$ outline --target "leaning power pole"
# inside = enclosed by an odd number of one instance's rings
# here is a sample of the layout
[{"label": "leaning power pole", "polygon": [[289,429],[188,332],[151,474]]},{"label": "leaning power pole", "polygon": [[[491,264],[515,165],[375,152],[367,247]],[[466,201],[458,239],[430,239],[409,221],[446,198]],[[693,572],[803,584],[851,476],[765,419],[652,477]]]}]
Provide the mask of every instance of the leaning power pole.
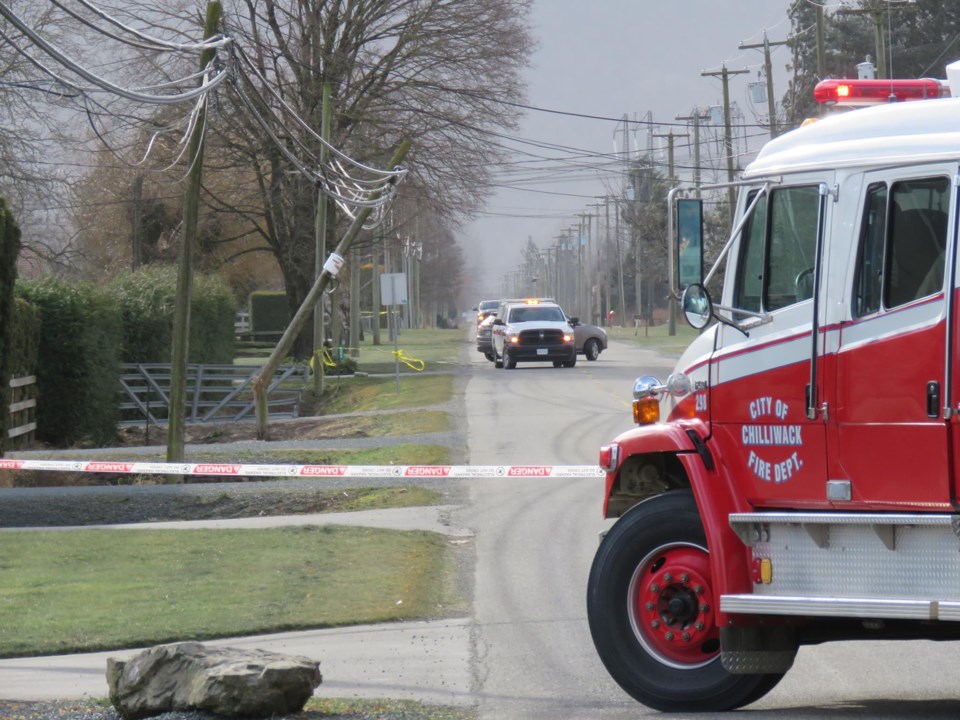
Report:
[{"label": "leaning power pole", "polygon": [[[182,462],[184,457],[185,414],[189,332],[193,279],[192,263],[196,240],[202,173],[204,140],[207,104],[205,98],[201,103],[190,139],[189,158],[192,163],[189,174],[179,244],[179,262],[172,337],[171,366],[171,379],[168,414],[168,425],[167,462]],[[219,2],[208,2],[204,30],[204,40],[216,34],[222,15],[222,8]],[[215,50],[211,48],[203,51],[200,56],[200,69],[202,73],[214,58]],[[183,476],[174,476],[171,481],[180,481]]]},{"label": "leaning power pole", "polygon": [[[297,335],[306,324],[315,304],[329,285],[331,280],[335,279],[347,253],[373,209],[371,205],[360,209],[347,231],[323,266],[323,271],[309,291],[266,362],[253,377],[252,385],[255,402],[257,426],[257,438],[261,440],[269,440],[267,392],[269,385],[279,366],[291,348]],[[410,146],[409,141],[402,141],[388,165],[389,170],[395,169],[405,158]],[[382,194],[381,190],[371,194],[370,200],[379,199]]]}]

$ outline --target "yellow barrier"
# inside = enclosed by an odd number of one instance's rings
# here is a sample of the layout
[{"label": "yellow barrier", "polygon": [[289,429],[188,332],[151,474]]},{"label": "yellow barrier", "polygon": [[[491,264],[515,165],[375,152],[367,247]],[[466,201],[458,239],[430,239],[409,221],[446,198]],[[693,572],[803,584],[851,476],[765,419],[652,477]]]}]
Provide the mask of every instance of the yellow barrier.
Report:
[{"label": "yellow barrier", "polygon": [[423,371],[425,367],[425,363],[423,360],[407,356],[402,349],[393,352],[392,354],[396,357],[398,361],[404,364],[413,370],[417,372]]}]

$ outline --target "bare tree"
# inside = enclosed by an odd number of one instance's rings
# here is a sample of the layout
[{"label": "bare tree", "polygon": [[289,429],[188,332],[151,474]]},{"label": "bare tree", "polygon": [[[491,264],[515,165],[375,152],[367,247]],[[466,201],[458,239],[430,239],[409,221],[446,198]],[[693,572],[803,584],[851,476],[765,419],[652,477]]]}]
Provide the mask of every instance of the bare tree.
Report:
[{"label": "bare tree", "polygon": [[[23,51],[28,43],[4,21],[0,21],[0,150],[0,196],[4,196],[22,225],[24,249],[31,254],[63,265],[71,233],[59,231],[63,197],[71,179],[70,171],[55,159],[62,154],[55,151],[57,139],[63,136],[63,112],[59,111],[66,98],[64,90],[39,71]],[[24,18],[33,29],[44,33],[62,43],[69,44],[69,38],[63,38],[49,8],[24,7]]]},{"label": "bare tree", "polygon": [[[254,65],[237,84],[237,91],[266,117],[281,101],[315,128],[319,128],[323,84],[329,82],[334,92],[332,143],[358,160],[380,166],[400,139],[409,139],[414,146],[408,162],[412,175],[406,182],[423,210],[450,224],[467,217],[481,205],[500,154],[490,135],[495,129],[512,126],[517,114],[515,103],[522,99],[521,73],[532,46],[525,23],[530,0],[237,0],[226,8],[229,30],[248,51]],[[317,190],[292,168],[286,157],[248,112],[226,110],[217,125],[222,167],[240,169],[246,181],[235,184],[238,192],[218,198],[212,206],[224,213],[242,205],[254,229],[272,250],[283,273],[291,308],[297,308],[312,283],[314,250],[313,227]],[[312,138],[288,122],[270,127],[277,139],[291,146],[316,146]]]}]

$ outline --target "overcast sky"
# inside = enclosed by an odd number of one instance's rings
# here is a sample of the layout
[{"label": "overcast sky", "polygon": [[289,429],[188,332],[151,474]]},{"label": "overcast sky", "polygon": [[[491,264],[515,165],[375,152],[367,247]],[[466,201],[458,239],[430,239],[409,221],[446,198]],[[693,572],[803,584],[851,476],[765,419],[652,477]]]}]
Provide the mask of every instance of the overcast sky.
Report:
[{"label": "overcast sky", "polygon": [[[743,115],[743,124],[766,123],[767,105],[752,102],[749,84],[758,82],[763,62],[762,49],[739,49],[740,44],[762,43],[765,29],[771,42],[785,40],[791,29],[787,16],[788,0],[535,0],[531,19],[532,31],[539,45],[527,74],[529,105],[543,110],[527,110],[513,141],[500,140],[513,150],[510,168],[497,176],[498,190],[479,219],[464,227],[458,238],[467,259],[467,283],[471,297],[497,297],[503,275],[522,263],[520,251],[529,236],[544,249],[600,196],[619,193],[623,182],[614,152],[623,153],[623,116],[642,122],[650,112],[655,123],[665,123],[653,133],[686,133],[675,117],[722,104],[722,83],[718,77],[702,77],[702,71],[747,69],[751,72],[730,77],[730,95]],[[786,46],[773,46],[774,96],[779,99],[786,89],[790,54]],[[631,124],[630,149],[660,148],[667,140],[648,137],[645,124]],[[758,148],[766,135],[763,127],[743,129],[753,150]],[[677,138],[676,162],[681,165],[691,159],[685,140]],[[704,159],[722,149],[707,139],[700,148]],[[589,115],[599,119],[586,119],[549,111]]]}]

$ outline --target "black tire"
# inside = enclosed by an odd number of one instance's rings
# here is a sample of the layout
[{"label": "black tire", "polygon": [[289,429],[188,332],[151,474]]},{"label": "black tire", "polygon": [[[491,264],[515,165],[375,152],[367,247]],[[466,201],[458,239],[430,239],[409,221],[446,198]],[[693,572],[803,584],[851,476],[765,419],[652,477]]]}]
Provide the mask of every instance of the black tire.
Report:
[{"label": "black tire", "polygon": [[503,367],[503,358],[497,355],[494,349],[494,366],[499,369]]},{"label": "black tire", "polygon": [[563,361],[563,366],[569,368],[575,367],[577,362],[577,355],[575,350],[572,355],[571,359],[567,360],[568,361]]},{"label": "black tire", "polygon": [[559,368],[563,366],[564,362],[562,361],[557,360],[553,361],[553,367],[555,368]]},{"label": "black tire", "polygon": [[590,338],[585,343],[583,349],[584,355],[588,361],[594,361],[598,359],[601,351],[600,342],[595,338]]},{"label": "black tire", "polygon": [[492,353],[485,353],[485,357],[488,361],[493,362],[496,360],[496,356]]},{"label": "black tire", "polygon": [[761,698],[779,682],[783,674],[730,675],[721,665],[719,634],[714,612],[719,600],[713,591],[705,533],[691,491],[678,489],[652,498],[630,509],[608,532],[595,557],[589,577],[587,604],[589,625],[598,654],[614,680],[635,699],[653,709],[669,712],[714,712],[735,709]]},{"label": "black tire", "polygon": [[502,364],[505,369],[515,369],[516,365],[516,361],[511,357],[508,349],[504,346]]}]

